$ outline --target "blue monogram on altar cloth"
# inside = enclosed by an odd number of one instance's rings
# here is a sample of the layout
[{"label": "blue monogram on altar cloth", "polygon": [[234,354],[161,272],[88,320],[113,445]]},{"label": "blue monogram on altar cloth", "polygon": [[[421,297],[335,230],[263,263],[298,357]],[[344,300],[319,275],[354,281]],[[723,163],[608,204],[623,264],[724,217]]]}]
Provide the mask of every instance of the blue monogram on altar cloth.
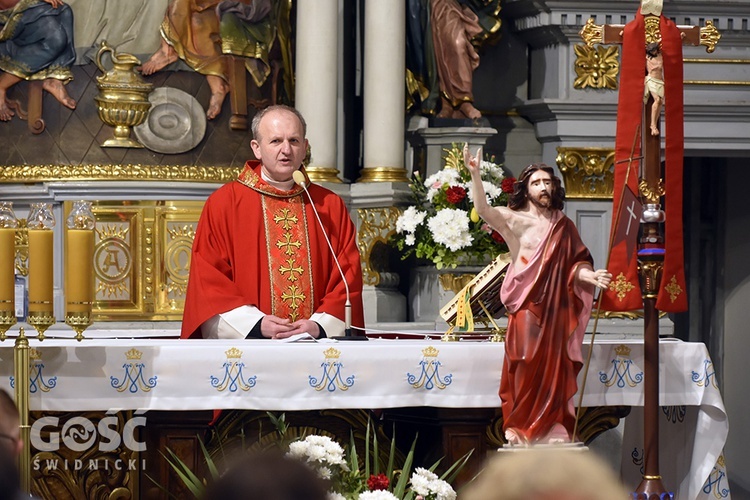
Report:
[{"label": "blue monogram on altar cloth", "polygon": [[[42,361],[40,351],[32,347],[29,352],[30,361],[29,382],[29,390],[32,395],[38,391],[48,392],[56,387],[57,383],[57,376],[50,377],[49,379],[45,380],[43,371],[45,367]],[[11,388],[15,389],[15,383],[14,376],[10,376],[10,384]]]},{"label": "blue monogram on altar cloth", "polygon": [[634,387],[643,381],[643,372],[631,373],[631,369],[633,366],[633,362],[630,358],[631,349],[623,344],[615,348],[616,357],[610,361],[612,368],[611,372],[607,373],[602,371],[599,372],[599,381],[607,387],[615,385],[619,388],[625,388],[625,386]]},{"label": "blue monogram on altar cloth", "polygon": [[144,377],[144,370],[146,367],[145,363],[140,362],[143,353],[135,348],[131,348],[125,355],[128,361],[122,365],[124,372],[121,382],[116,376],[110,376],[110,380],[111,386],[119,392],[123,392],[127,390],[131,393],[136,393],[139,391],[148,392],[157,386],[157,376],[155,375],[147,380]]},{"label": "blue monogram on altar cloth", "polygon": [[342,391],[346,391],[354,385],[356,376],[352,374],[344,379],[344,375],[342,372],[343,364],[339,359],[341,355],[340,351],[332,347],[324,351],[325,360],[321,364],[322,373],[320,379],[310,374],[308,377],[309,385],[317,391],[321,391],[325,389],[329,392],[334,392],[338,389]]},{"label": "blue monogram on altar cloth", "polygon": [[427,390],[431,390],[435,388],[442,390],[452,383],[453,374],[448,374],[441,378],[440,369],[442,365],[438,358],[439,352],[434,346],[430,346],[422,350],[423,357],[419,363],[421,371],[417,376],[407,372],[407,381],[413,388],[418,389],[423,388]]},{"label": "blue monogram on altar cloth", "polygon": [[709,359],[705,359],[703,362],[703,373],[699,373],[695,371],[691,371],[691,379],[698,387],[709,387],[709,384],[718,390],[713,362]]},{"label": "blue monogram on altar cloth", "polygon": [[245,374],[243,374],[243,368],[245,368],[245,363],[241,361],[242,355],[242,351],[235,347],[225,351],[226,357],[226,361],[221,365],[225,372],[219,377],[210,374],[210,383],[217,391],[222,392],[227,390],[230,392],[236,392],[239,390],[248,391],[256,385],[257,376],[255,375],[245,378]]},{"label": "blue monogram on altar cloth", "polygon": [[702,491],[706,494],[718,499],[729,498],[730,492],[728,485],[728,481],[726,473],[725,460],[723,454],[721,454],[718,459],[711,473],[704,484]]}]

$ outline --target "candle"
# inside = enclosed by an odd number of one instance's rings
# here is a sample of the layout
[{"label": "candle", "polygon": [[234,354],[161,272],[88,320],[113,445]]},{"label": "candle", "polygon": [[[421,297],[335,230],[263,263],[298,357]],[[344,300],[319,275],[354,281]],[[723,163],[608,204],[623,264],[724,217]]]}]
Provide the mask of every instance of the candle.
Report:
[{"label": "candle", "polygon": [[15,275],[14,271],[15,257],[15,228],[10,228],[0,227],[0,311],[14,311],[14,283]]},{"label": "candle", "polygon": [[93,230],[79,229],[67,229],[67,242],[65,254],[65,283],[66,313],[86,313],[91,311],[93,298],[93,266],[94,234]]},{"label": "candle", "polygon": [[53,231],[46,229],[28,229],[29,260],[29,287],[28,291],[29,301],[29,313],[45,313],[52,314],[54,309],[53,304]]}]

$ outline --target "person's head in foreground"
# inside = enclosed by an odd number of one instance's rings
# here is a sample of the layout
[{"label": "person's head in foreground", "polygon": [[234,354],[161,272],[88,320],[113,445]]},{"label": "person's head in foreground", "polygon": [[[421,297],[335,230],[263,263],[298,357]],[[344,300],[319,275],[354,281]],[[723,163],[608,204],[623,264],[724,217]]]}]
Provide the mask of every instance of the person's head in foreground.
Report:
[{"label": "person's head in foreground", "polygon": [[286,457],[276,452],[264,452],[242,457],[236,462],[217,480],[207,488],[202,500],[327,500],[327,482],[322,479],[309,467],[298,459]]},{"label": "person's head in foreground", "polygon": [[608,464],[590,451],[545,449],[525,449],[517,451],[501,453],[489,460],[485,468],[472,483],[467,486],[459,495],[459,500],[624,500],[630,497]]}]

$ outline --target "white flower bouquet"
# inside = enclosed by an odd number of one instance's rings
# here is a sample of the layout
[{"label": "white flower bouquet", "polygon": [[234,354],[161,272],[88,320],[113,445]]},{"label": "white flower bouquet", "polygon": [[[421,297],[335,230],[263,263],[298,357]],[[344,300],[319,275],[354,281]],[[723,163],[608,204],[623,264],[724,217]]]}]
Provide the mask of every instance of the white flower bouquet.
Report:
[{"label": "white flower bouquet", "polygon": [[[402,253],[402,260],[412,255],[431,261],[438,269],[453,268],[462,263],[470,264],[484,262],[509,249],[502,237],[479,218],[473,208],[470,173],[463,164],[463,153],[459,145],[453,144],[452,149],[447,150],[446,165],[443,170],[431,175],[424,181],[416,173],[411,185],[415,204],[407,208],[397,219],[395,236],[390,240]],[[514,178],[504,176],[502,168],[494,162],[483,160],[480,169],[488,203],[493,206],[506,205],[515,182]]]}]

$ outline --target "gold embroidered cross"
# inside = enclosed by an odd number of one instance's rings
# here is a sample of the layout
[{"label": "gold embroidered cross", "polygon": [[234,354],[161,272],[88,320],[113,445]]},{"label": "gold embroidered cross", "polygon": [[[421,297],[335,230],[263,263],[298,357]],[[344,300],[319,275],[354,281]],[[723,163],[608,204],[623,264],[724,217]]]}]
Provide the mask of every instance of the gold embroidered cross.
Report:
[{"label": "gold embroidered cross", "polygon": [[274,220],[277,224],[281,224],[284,230],[288,230],[299,221],[295,215],[291,214],[289,208],[284,208],[274,216]]},{"label": "gold embroidered cross", "polygon": [[298,241],[292,241],[292,234],[288,232],[284,234],[285,240],[281,240],[276,242],[276,246],[280,249],[285,248],[285,253],[288,255],[293,255],[295,251],[292,247],[298,249],[301,247],[301,243]]},{"label": "gold embroidered cross", "polygon": [[632,283],[628,282],[626,278],[623,273],[620,273],[614,282],[609,285],[611,289],[617,292],[617,298],[621,301],[625,298],[626,294],[636,287]]},{"label": "gold embroidered cross", "polygon": [[667,286],[665,286],[665,290],[670,294],[670,298],[671,302],[675,302],[678,296],[682,293],[682,289],[677,282],[676,277],[672,276],[671,280]]},{"label": "gold embroidered cross", "polygon": [[306,298],[305,294],[300,292],[299,288],[295,285],[290,285],[287,291],[283,293],[281,297],[285,302],[289,302],[289,306],[294,309],[299,308],[299,303],[305,300]]},{"label": "gold embroidered cross", "polygon": [[297,280],[298,276],[294,274],[296,273],[300,276],[304,272],[303,268],[299,266],[295,267],[296,263],[295,264],[294,258],[288,258],[286,266],[280,266],[279,271],[282,274],[289,273],[288,280],[293,282]]}]

